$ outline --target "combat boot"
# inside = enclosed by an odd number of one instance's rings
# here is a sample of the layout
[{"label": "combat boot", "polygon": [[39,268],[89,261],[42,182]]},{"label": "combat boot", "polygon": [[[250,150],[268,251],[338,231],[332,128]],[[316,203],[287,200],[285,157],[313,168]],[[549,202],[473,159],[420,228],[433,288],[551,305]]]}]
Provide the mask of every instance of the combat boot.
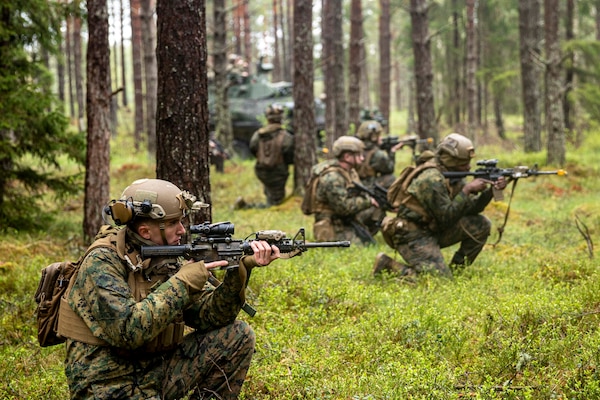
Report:
[{"label": "combat boot", "polygon": [[375,276],[380,275],[384,270],[391,274],[396,274],[406,278],[412,278],[416,276],[416,271],[409,266],[396,261],[382,252],[377,255],[375,261],[373,268],[373,275]]},{"label": "combat boot", "polygon": [[245,209],[248,208],[248,205],[241,195],[240,197],[238,197],[234,203],[233,208],[235,210]]}]

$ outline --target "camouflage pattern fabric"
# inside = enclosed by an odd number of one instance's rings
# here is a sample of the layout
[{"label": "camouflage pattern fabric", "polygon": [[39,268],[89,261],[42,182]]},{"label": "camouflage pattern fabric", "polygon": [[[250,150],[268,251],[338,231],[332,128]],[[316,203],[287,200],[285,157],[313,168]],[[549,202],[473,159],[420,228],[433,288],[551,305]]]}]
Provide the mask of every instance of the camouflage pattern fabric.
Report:
[{"label": "camouflage pattern fabric", "polygon": [[315,224],[324,219],[330,218],[333,229],[333,236],[329,238],[324,238],[321,240],[334,241],[348,240],[354,243],[359,244],[363,242],[357,234],[355,229],[350,221],[354,221],[359,224],[356,218],[358,213],[372,207],[369,199],[348,190],[351,185],[352,180],[361,182],[355,170],[349,171],[350,181],[339,171],[340,166],[338,162],[324,161],[330,163],[338,168],[331,168],[320,176],[316,192],[316,198],[317,202],[325,205],[331,212],[320,212],[315,214]]},{"label": "camouflage pattern fabric", "polygon": [[[288,132],[283,129],[281,124],[277,123],[270,123],[253,134],[250,143],[250,148],[251,152],[257,159],[255,166],[255,174],[263,186],[263,190],[268,206],[281,204],[285,198],[285,188],[289,175],[289,170],[288,165],[293,163],[294,151],[294,145],[293,136]],[[277,156],[283,162],[276,165],[265,165],[259,156],[259,146],[263,145],[267,142],[276,142],[272,139],[278,134],[284,134],[281,148],[274,148],[269,150],[278,153]]]},{"label": "camouflage pattern fabric", "polygon": [[[241,388],[254,348],[254,334],[249,326],[235,319],[242,305],[239,294],[243,284],[236,269],[228,271],[219,287],[191,297],[182,281],[174,277],[169,278],[144,299],[136,302],[128,284],[128,268],[113,249],[99,248],[91,251],[82,263],[68,301],[72,309],[83,319],[94,335],[108,342],[111,346],[95,346],[67,339],[66,350],[65,371],[72,399],[154,399],[165,398],[182,398],[188,389],[197,388],[222,398],[236,398]],[[186,336],[176,349],[159,353],[148,353],[140,349],[163,330],[182,312],[186,325],[196,330]]]},{"label": "camouflage pattern fabric", "polygon": [[440,249],[458,243],[462,243],[450,262],[452,267],[459,267],[473,263],[485,244],[491,229],[491,222],[484,216],[480,214],[493,198],[491,187],[476,195],[465,195],[461,190],[465,183],[464,179],[447,186],[446,180],[438,168],[430,168],[425,170],[414,179],[408,188],[409,193],[417,199],[433,220],[433,224],[426,225],[419,214],[403,206],[399,207],[398,218],[408,222],[402,227],[395,230],[391,236],[395,247],[405,261],[419,272],[436,272],[444,276],[452,276],[451,270],[444,260]]},{"label": "camouflage pattern fabric", "polygon": [[372,187],[376,182],[387,188],[394,180],[395,159],[394,154],[380,149],[374,143],[366,141],[365,144],[365,161],[356,169],[361,179],[362,184],[368,187]]}]

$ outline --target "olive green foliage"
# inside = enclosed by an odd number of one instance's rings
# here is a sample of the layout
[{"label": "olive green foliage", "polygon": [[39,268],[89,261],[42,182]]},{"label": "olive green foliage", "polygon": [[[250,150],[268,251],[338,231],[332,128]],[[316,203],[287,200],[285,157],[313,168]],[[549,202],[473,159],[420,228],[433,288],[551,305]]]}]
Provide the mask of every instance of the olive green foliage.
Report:
[{"label": "olive green foliage", "polygon": [[44,56],[56,52],[58,23],[52,1],[37,0],[4,2],[0,6],[0,212],[0,230],[12,228],[21,230],[43,225],[47,220],[49,208],[42,206],[49,194],[61,195],[72,194],[79,190],[77,173],[66,174],[61,172],[61,160],[68,157],[83,163],[85,143],[83,135],[66,130],[68,121],[61,111],[55,96],[51,91],[52,81],[51,75],[44,65]]},{"label": "olive green foliage", "polygon": [[[382,250],[396,257],[378,234],[376,246],[309,250],[298,257],[253,270],[247,298],[259,310],[255,318],[239,314],[254,327],[257,337],[256,351],[242,394],[243,399],[585,399],[600,398],[600,291],[600,276],[597,258],[591,258],[586,241],[576,228],[576,217],[587,226],[591,239],[597,241],[600,216],[597,154],[600,150],[600,134],[589,133],[582,148],[568,150],[568,177],[549,176],[518,180],[507,225],[500,244],[486,246],[476,262],[452,281],[425,276],[410,284],[394,276],[372,277],[371,271],[375,255]],[[76,257],[82,251],[80,233],[81,204],[39,233],[0,236],[0,370],[0,399],[65,399],[68,395],[62,365],[64,347],[40,349],[36,342],[33,297],[41,268],[53,261]],[[252,160],[235,160],[225,163],[225,175],[212,172],[213,221],[234,221],[236,238],[243,238],[261,229],[280,229],[293,236],[300,227],[306,227],[309,241],[312,237],[312,218],[300,213],[300,199],[293,197],[275,208],[252,210],[232,210],[237,195],[255,204],[265,200],[254,174]],[[477,145],[477,159],[498,158],[500,168],[539,164],[541,169],[553,169],[542,164],[546,154],[518,152],[519,139],[513,125],[508,127],[509,141],[501,142],[495,137],[480,138]],[[153,175],[154,166],[146,163],[143,153],[136,157],[125,151],[133,147],[120,139],[113,147],[111,192],[114,197],[134,179]],[[494,222],[490,243],[495,242],[509,204],[510,185],[504,201],[491,203],[485,214]],[[409,150],[397,153],[397,170],[411,161]],[[443,250],[447,258],[451,257],[454,247]]]},{"label": "olive green foliage", "polygon": [[578,100],[587,113],[589,113],[594,121],[600,121],[600,91],[598,87],[600,80],[600,45],[597,41],[583,40],[571,41],[565,45],[565,52],[572,53],[579,61],[576,66],[571,66],[581,82],[573,89],[572,98]]}]

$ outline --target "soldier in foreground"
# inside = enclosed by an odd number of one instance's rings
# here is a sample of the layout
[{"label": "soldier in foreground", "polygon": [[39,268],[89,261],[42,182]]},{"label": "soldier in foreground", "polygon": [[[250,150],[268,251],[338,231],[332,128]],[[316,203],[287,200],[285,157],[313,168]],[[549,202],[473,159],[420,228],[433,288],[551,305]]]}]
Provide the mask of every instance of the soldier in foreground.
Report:
[{"label": "soldier in foreground", "polygon": [[[134,182],[125,189],[120,199],[109,203],[104,212],[118,225],[126,225],[121,230],[111,228],[103,235],[106,245],[93,248],[84,259],[71,289],[67,294],[68,306],[60,311],[59,333],[67,337],[65,368],[71,399],[180,399],[194,391],[199,398],[234,399],[238,397],[254,352],[255,338],[252,328],[245,322],[236,319],[243,304],[247,275],[253,267],[268,264],[280,256],[279,249],[263,241],[252,242],[254,255],[242,257],[239,268],[227,270],[221,285],[210,291],[205,286],[211,269],[227,265],[227,261],[179,263],[176,259],[141,259],[140,246],[178,245],[185,231],[182,220],[196,198],[169,182],[156,179],[145,179]],[[184,326],[195,329],[184,335]]]},{"label": "soldier in foreground", "polygon": [[[284,110],[281,105],[274,104],[267,107],[265,114],[268,123],[252,135],[250,142],[250,151],[256,157],[255,174],[263,186],[267,207],[281,204],[285,198],[285,188],[289,173],[289,165],[293,164],[294,152],[294,138],[282,125]],[[246,203],[242,198],[237,198],[234,209],[261,207]]]},{"label": "soldier in foreground", "polygon": [[322,241],[348,240],[354,243],[370,244],[374,241],[365,226],[356,219],[358,213],[369,208],[379,206],[377,202],[369,196],[352,190],[352,182],[360,180],[355,169],[364,159],[364,144],[358,138],[350,136],[342,136],[333,143],[332,150],[335,159],[327,160],[313,166],[310,179],[307,186],[302,206],[303,213],[307,215],[314,214],[315,218],[313,229],[315,240]]},{"label": "soldier in foreground", "polygon": [[[398,252],[409,265],[403,265],[381,252],[376,258],[373,273],[378,274],[387,271],[404,275],[412,275],[422,273],[436,273],[445,277],[452,277],[454,272],[474,262],[486,242],[491,230],[491,223],[488,218],[480,214],[493,198],[493,189],[503,190],[507,183],[504,178],[494,181],[478,178],[466,183],[464,179],[454,181],[444,177],[442,171],[469,171],[471,159],[475,156],[473,143],[467,138],[457,133],[452,133],[442,140],[436,150],[434,158],[416,167],[407,167],[389,189],[388,197],[393,207],[399,207],[396,218],[386,217],[381,228],[385,242]],[[440,249],[460,243],[448,266],[444,260]]]}]

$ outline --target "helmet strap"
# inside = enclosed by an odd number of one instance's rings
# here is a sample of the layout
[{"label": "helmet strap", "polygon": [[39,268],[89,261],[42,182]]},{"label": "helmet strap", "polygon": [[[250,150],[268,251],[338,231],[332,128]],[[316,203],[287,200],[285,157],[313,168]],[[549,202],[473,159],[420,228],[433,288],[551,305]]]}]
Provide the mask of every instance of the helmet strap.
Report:
[{"label": "helmet strap", "polygon": [[168,243],[166,237],[165,230],[165,226],[164,222],[160,222],[159,225],[159,227],[161,235],[163,241],[163,245],[168,245]]}]

